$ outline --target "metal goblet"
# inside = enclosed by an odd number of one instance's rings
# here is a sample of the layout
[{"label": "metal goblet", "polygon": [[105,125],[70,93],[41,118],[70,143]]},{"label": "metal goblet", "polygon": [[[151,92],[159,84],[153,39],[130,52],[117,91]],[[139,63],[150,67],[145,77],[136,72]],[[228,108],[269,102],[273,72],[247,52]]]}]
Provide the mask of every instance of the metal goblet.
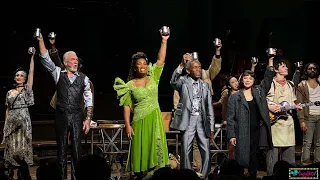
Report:
[{"label": "metal goblet", "polygon": [[219,38],[215,38],[215,40],[213,42],[216,47],[220,47],[221,41]]},{"label": "metal goblet", "polygon": [[34,34],[34,38],[39,38],[41,33],[41,29],[40,28],[36,28]]},{"label": "metal goblet", "polygon": [[169,36],[170,35],[169,28],[170,27],[164,26],[161,28],[162,32],[162,34],[161,32],[162,36]]},{"label": "metal goblet", "polygon": [[29,47],[28,49],[28,53],[31,55],[35,53],[35,48],[33,47]]},{"label": "metal goblet", "polygon": [[295,64],[296,68],[300,69],[303,65],[303,61],[299,61],[301,62],[297,62],[293,63]]},{"label": "metal goblet", "polygon": [[269,56],[276,56],[276,53],[277,49],[275,48],[268,48],[266,52],[268,55]]},{"label": "metal goblet", "polygon": [[56,36],[57,35],[53,32],[50,32],[48,36],[49,39],[54,40]]},{"label": "metal goblet", "polygon": [[253,64],[257,64],[258,62],[258,58],[256,57],[251,57],[251,63]]},{"label": "metal goblet", "polygon": [[198,60],[198,52],[193,52],[192,55],[192,60]]}]

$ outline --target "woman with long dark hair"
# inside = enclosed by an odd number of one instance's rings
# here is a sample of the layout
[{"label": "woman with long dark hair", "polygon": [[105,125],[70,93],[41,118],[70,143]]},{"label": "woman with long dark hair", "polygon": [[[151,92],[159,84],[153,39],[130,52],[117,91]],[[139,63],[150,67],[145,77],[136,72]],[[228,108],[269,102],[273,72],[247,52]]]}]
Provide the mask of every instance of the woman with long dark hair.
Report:
[{"label": "woman with long dark hair", "polygon": [[[227,94],[225,96],[224,94],[222,101],[221,100],[222,108],[222,124],[225,125],[227,124],[227,120],[228,104],[228,100],[230,96],[231,95],[235,93],[239,90],[239,83],[237,79],[238,78],[232,77],[234,76],[229,76],[226,80],[226,90],[223,92]],[[235,159],[235,150],[234,146],[229,143],[228,145],[229,155],[229,159]]]},{"label": "woman with long dark hair", "polygon": [[[131,68],[129,74],[127,84],[119,78],[115,79],[114,89],[117,91],[118,98],[120,99],[120,106],[124,106],[124,116],[127,136],[131,141],[126,170],[134,172],[138,177],[138,179],[142,179],[146,171],[147,172],[151,173],[156,169],[168,165],[168,151],[165,132],[162,120],[161,113],[158,102],[158,88],[160,77],[162,73],[166,55],[167,43],[168,36],[161,35],[162,39],[161,46],[158,54],[158,58],[155,64],[148,64],[148,60],[146,54],[142,52],[138,52],[132,56]],[[130,113],[133,109],[133,119],[130,123]]]},{"label": "woman with long dark hair", "polygon": [[258,163],[258,157],[257,155],[260,149],[269,150],[273,148],[271,136],[271,126],[269,116],[269,110],[267,105],[266,96],[270,88],[275,73],[273,69],[273,56],[269,60],[269,65],[266,70],[263,81],[259,85],[253,86],[256,78],[254,72],[248,70],[244,72],[240,78],[239,91],[231,95],[229,99],[228,106],[227,129],[227,136],[230,142],[230,144],[236,147],[236,159],[241,166],[248,167],[248,177],[256,178]]},{"label": "woman with long dark hair", "polygon": [[233,76],[229,76],[226,80],[225,87],[226,85],[226,90],[224,91],[226,94],[223,98],[221,104],[222,102],[222,116],[223,124],[226,124],[227,116],[228,102],[229,96],[235,93],[239,90],[239,83],[237,79]]},{"label": "woman with long dark hair", "polygon": [[3,131],[4,136],[2,142],[6,147],[4,153],[5,165],[9,170],[9,179],[13,179],[13,168],[14,166],[18,167],[18,175],[19,179],[31,179],[28,168],[29,165],[33,165],[32,135],[32,131],[30,115],[27,107],[34,105],[34,99],[32,87],[33,86],[34,66],[34,61],[35,49],[33,49],[31,57],[30,65],[29,74],[21,68],[19,68],[15,71],[14,76],[15,83],[14,88],[8,91],[6,97],[6,106],[5,123]]}]

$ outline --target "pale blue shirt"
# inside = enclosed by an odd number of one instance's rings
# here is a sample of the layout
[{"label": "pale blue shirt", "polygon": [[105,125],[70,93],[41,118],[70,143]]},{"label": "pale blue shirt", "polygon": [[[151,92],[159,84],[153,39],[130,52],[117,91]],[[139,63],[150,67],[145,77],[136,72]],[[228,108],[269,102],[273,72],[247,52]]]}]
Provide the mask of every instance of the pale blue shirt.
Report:
[{"label": "pale blue shirt", "polygon": [[[60,67],[56,66],[49,56],[48,51],[44,54],[42,54],[40,55],[41,59],[41,62],[45,68],[49,71],[53,78],[56,84],[58,83],[60,75],[60,72],[66,72],[66,70],[62,70]],[[86,108],[89,107],[93,106],[93,97],[90,86],[89,79],[87,76],[85,76],[84,83],[85,86],[83,95],[84,97],[84,103]],[[78,71],[77,73],[76,71],[72,77],[69,77],[69,79],[71,83],[71,85],[74,81],[79,75]]]}]

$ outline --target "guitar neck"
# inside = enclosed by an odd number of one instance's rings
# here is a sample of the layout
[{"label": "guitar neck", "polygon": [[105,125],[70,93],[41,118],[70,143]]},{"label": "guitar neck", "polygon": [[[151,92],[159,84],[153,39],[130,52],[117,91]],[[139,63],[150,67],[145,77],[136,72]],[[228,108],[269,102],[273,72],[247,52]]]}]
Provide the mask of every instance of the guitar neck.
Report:
[{"label": "guitar neck", "polygon": [[[315,104],[313,102],[309,102],[309,103],[300,104],[300,106],[304,108],[305,107],[307,107]],[[296,106],[295,105],[291,105],[293,106],[289,106],[289,107],[285,109],[287,110],[291,110],[296,109]]]},{"label": "guitar neck", "polygon": [[314,105],[314,102],[311,102],[302,104],[301,105],[303,108],[306,107]]}]

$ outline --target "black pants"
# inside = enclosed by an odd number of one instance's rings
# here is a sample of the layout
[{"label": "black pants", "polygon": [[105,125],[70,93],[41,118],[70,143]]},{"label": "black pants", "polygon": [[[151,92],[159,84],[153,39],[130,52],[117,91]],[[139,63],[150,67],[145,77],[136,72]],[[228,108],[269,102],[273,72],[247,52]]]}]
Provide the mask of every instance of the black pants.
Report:
[{"label": "black pants", "polygon": [[17,172],[18,174],[18,180],[31,180],[31,178],[28,166],[24,166],[26,167],[19,167]]},{"label": "black pants", "polygon": [[57,156],[57,160],[62,179],[64,180],[67,179],[67,164],[68,136],[68,132],[70,132],[71,150],[71,180],[75,180],[75,168],[78,161],[81,157],[82,153],[81,152],[81,137],[83,125],[83,115],[82,111],[76,112],[61,111],[57,107],[56,114],[56,118],[55,125],[57,145],[58,151]]},{"label": "black pants", "polygon": [[259,141],[260,135],[259,133],[255,133],[254,136],[251,136],[250,145],[250,157],[248,170],[249,176],[255,179],[256,177],[257,172],[259,164]]},{"label": "black pants", "polygon": [[259,162],[258,153],[254,152],[256,153],[250,153],[250,158],[248,170],[249,176],[251,176],[255,178],[256,176],[259,164]]}]

